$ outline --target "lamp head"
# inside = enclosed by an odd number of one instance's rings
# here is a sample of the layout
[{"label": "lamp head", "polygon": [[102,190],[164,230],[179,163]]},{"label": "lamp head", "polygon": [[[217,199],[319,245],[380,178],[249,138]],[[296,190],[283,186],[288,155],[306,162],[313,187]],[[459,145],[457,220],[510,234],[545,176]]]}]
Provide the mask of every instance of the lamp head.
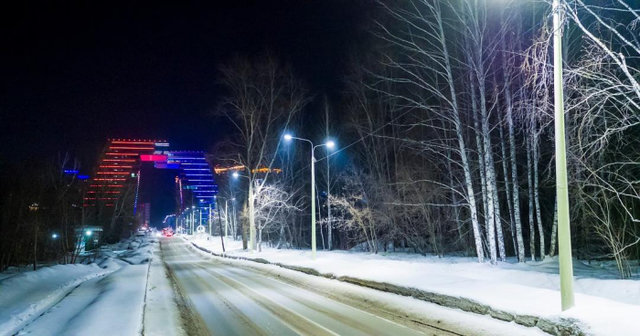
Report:
[{"label": "lamp head", "polygon": [[239,177],[239,173],[237,172],[233,172],[232,175],[234,179],[237,179]]},{"label": "lamp head", "polygon": [[331,140],[329,140],[325,142],[326,147],[329,149],[333,149],[335,146],[335,142]]},{"label": "lamp head", "polygon": [[291,141],[293,137],[292,136],[291,134],[287,133],[285,134],[284,135],[284,139],[287,141]]}]

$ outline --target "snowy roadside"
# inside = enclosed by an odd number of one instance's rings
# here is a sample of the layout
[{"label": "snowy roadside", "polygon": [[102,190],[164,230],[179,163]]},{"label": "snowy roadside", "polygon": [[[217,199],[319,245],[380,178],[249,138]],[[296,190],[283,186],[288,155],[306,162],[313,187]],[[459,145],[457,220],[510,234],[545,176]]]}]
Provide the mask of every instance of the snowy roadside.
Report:
[{"label": "snowy roadside", "polygon": [[140,332],[148,265],[151,255],[151,244],[144,239],[132,239],[102,248],[96,263],[89,264],[59,265],[48,267],[35,271],[17,274],[0,282],[0,335],[12,335],[16,333],[47,334],[83,334],[89,332],[96,335],[109,335],[113,334],[132,335]]},{"label": "snowy roadside", "polygon": [[[497,266],[476,263],[470,258],[440,258],[406,254],[375,255],[340,251],[319,251],[314,261],[309,251],[265,249],[259,253],[242,251],[240,242],[227,239],[225,243],[227,250],[226,257],[245,258],[264,263],[269,263],[310,273],[422,299],[444,305],[491,316],[525,325],[536,325],[547,332],[558,334],[574,331],[578,328],[585,333],[595,335],[637,335],[636,319],[640,314],[640,280],[615,280],[606,269],[576,263],[576,307],[564,312],[560,311],[559,277],[552,272],[558,266],[555,260],[522,265],[503,263]],[[221,252],[219,238],[210,240],[185,237],[194,244],[217,254]]]},{"label": "snowy roadside", "polygon": [[175,292],[170,281],[163,263],[160,257],[161,252],[159,244],[155,244],[153,251],[154,257],[151,262],[148,275],[146,295],[144,311],[143,330],[141,334],[155,336],[179,336],[186,335],[181,323],[181,319],[175,296]]},{"label": "snowy roadside", "polygon": [[0,282],[0,335],[11,335],[59,301],[72,290],[82,283],[91,279],[111,273],[115,270],[113,266],[102,269],[97,264],[81,265],[58,265],[19,274]]}]

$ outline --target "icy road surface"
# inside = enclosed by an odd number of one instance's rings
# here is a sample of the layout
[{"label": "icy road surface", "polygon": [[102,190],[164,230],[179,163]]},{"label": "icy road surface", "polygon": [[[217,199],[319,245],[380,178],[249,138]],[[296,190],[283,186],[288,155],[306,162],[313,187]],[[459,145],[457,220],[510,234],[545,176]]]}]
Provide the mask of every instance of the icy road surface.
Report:
[{"label": "icy road surface", "polygon": [[[433,320],[433,323],[411,319],[374,303],[382,295],[395,295],[362,288],[352,288],[357,292],[365,291],[365,295],[358,300],[343,294],[345,284],[332,280],[305,275],[297,275],[312,278],[305,284],[270,273],[266,274],[256,269],[234,265],[216,258],[207,257],[196,251],[181,239],[173,238],[162,240],[163,258],[183,298],[182,315],[185,327],[189,335],[308,335],[465,335],[470,334],[479,335],[490,330],[493,335],[505,334],[532,335],[543,334],[538,330],[534,330],[457,311],[447,312],[448,316],[463,316],[460,330],[451,327],[458,324],[454,321]],[[312,284],[318,281],[332,283],[336,291],[323,289]],[[402,300],[409,300],[409,307],[417,300],[396,296]],[[367,299],[367,292],[371,294],[372,302]],[[436,307],[435,309],[448,310],[448,308]]]}]

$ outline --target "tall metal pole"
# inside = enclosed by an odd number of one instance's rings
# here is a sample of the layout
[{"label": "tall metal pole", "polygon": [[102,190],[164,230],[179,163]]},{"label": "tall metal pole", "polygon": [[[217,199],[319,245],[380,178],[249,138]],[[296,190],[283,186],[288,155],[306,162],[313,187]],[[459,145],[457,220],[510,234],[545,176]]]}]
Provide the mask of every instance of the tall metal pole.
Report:
[{"label": "tall metal pole", "polygon": [[223,233],[222,222],[221,217],[220,210],[217,206],[219,205],[217,201],[216,200],[216,205],[218,214],[220,230],[220,236],[222,248],[223,253],[225,253],[224,238]]},{"label": "tall metal pole", "polygon": [[225,224],[224,235],[227,236],[228,236],[228,224],[229,220],[228,205],[228,201],[229,200],[225,199]]},{"label": "tall metal pole", "polygon": [[254,203],[255,201],[254,192],[253,179],[250,178],[249,181],[249,233],[250,237],[249,244],[249,249],[255,252],[256,248],[256,235],[254,207],[255,207]]},{"label": "tall metal pole", "polygon": [[327,234],[328,238],[328,250],[332,250],[332,235],[331,216],[330,193],[330,163],[329,165],[330,156],[327,155],[326,159],[327,161],[327,179],[326,177],[327,185],[327,226],[328,230]]},{"label": "tall metal pole", "polygon": [[209,204],[208,209],[208,217],[209,235],[212,236],[213,236],[212,227],[212,219],[211,208],[211,204]]},{"label": "tall metal pole", "polygon": [[315,161],[314,150],[315,148],[312,143],[311,148],[311,232],[312,236],[311,240],[312,252],[312,258],[316,259],[315,258],[316,254],[316,224],[315,201]]},{"label": "tall metal pole", "polygon": [[554,101],[555,123],[555,144],[556,166],[556,186],[558,209],[558,238],[559,264],[561,299],[561,306],[563,311],[568,309],[574,306],[573,276],[570,223],[566,155],[564,116],[563,87],[562,60],[562,26],[561,9],[559,0],[553,0],[552,5],[553,16],[554,80]]},{"label": "tall metal pole", "polygon": [[233,233],[234,241],[237,237],[237,218],[235,202],[235,197],[232,202],[232,217],[233,215],[232,221],[233,229]]}]

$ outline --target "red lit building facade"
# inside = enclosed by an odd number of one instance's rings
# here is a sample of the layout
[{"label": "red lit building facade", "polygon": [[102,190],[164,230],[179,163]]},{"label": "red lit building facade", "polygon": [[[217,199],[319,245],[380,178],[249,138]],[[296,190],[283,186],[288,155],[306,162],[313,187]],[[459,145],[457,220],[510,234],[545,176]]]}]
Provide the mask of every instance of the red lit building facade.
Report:
[{"label": "red lit building facade", "polygon": [[169,146],[166,141],[152,140],[126,139],[109,139],[105,150],[101,158],[98,168],[90,181],[90,185],[84,198],[84,206],[95,206],[100,204],[109,207],[113,207],[115,203],[126,189],[137,186],[139,181],[139,174],[141,159],[148,155],[153,156],[156,151],[161,151]]}]

